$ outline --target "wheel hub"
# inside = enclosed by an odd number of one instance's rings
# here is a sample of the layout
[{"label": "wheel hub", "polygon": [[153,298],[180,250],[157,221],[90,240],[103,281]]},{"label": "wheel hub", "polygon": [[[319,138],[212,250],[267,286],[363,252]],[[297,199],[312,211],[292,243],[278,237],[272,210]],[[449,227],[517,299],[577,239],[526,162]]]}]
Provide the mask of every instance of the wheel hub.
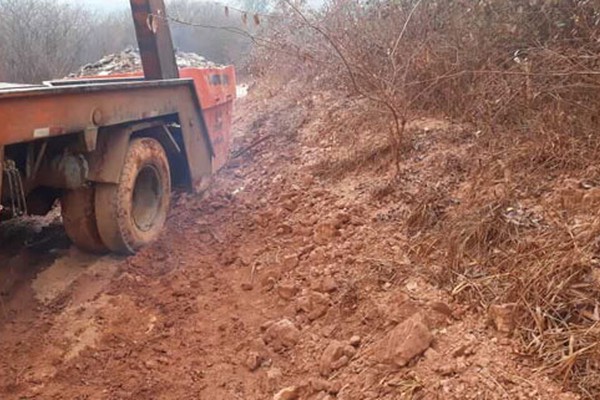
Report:
[{"label": "wheel hub", "polygon": [[134,222],[139,229],[146,232],[150,230],[160,209],[161,200],[163,196],[159,173],[154,166],[145,166],[139,172],[136,179],[132,196],[132,215]]}]

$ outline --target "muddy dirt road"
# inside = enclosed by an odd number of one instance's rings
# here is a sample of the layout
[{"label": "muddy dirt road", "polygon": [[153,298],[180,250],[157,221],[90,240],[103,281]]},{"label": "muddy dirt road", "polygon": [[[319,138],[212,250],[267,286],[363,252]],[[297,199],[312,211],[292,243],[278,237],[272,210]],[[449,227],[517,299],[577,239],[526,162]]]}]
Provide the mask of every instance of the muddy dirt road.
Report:
[{"label": "muddy dirt road", "polygon": [[0,327],[0,399],[10,399],[498,399],[575,399],[535,368],[536,363],[518,354],[517,344],[427,282],[403,251],[404,234],[394,217],[400,211],[396,204],[374,200],[368,189],[385,178],[374,172],[359,179],[352,175],[334,179],[315,172],[334,146],[328,140],[322,114],[309,115],[324,99],[312,99],[309,105],[282,101],[267,103],[249,97],[239,103],[236,125],[238,151],[259,138],[269,138],[239,155],[217,178],[213,187],[204,197],[179,195],[162,239],[132,258],[95,257],[81,253],[66,243],[58,225],[51,223],[41,235],[38,222],[14,228],[3,243]]}]

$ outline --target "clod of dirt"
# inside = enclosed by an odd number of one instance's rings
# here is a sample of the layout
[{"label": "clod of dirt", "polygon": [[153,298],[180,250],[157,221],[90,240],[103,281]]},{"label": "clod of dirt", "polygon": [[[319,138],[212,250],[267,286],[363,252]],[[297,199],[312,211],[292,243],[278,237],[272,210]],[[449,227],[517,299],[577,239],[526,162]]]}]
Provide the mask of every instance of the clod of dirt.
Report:
[{"label": "clod of dirt", "polygon": [[442,314],[449,318],[453,318],[453,312],[451,308],[445,303],[440,301],[435,301],[428,304],[429,308],[434,311],[438,313]]},{"label": "clod of dirt", "polygon": [[282,299],[286,300],[290,300],[296,295],[298,291],[298,287],[292,282],[281,282],[277,287],[277,293]]},{"label": "clod of dirt", "polygon": [[266,330],[264,335],[264,339],[266,343],[271,345],[275,350],[279,350],[292,347],[297,344],[300,338],[300,332],[293,323],[287,319],[283,319],[269,326]]},{"label": "clod of dirt", "polygon": [[314,242],[320,245],[325,245],[331,242],[339,233],[334,223],[326,222],[327,223],[322,223],[316,226],[314,230],[313,238]]},{"label": "clod of dirt", "polygon": [[336,281],[333,277],[329,276],[324,276],[317,284],[314,290],[325,293],[330,293],[334,292],[338,289],[338,285]]},{"label": "clod of dirt", "polygon": [[496,305],[492,305],[489,307],[488,314],[489,319],[497,331],[506,334],[510,334],[514,330],[515,326],[515,319],[516,303],[507,303],[509,304]]},{"label": "clod of dirt", "polygon": [[282,372],[279,368],[273,367],[272,367],[267,371],[266,376],[267,374],[267,380],[270,387],[273,388],[277,387],[283,376]]},{"label": "clod of dirt", "polygon": [[279,225],[276,231],[278,235],[288,235],[292,233],[293,233],[294,230],[292,226],[286,223],[283,223]]},{"label": "clod of dirt", "polygon": [[443,376],[449,376],[462,373],[471,365],[464,357],[460,357],[451,362],[441,365],[436,368],[436,372]]},{"label": "clod of dirt", "polygon": [[315,180],[313,176],[308,174],[303,174],[299,176],[298,180],[301,185],[305,187],[309,187],[313,185],[315,182]]},{"label": "clod of dirt", "polygon": [[290,387],[284,388],[274,395],[273,400],[295,400],[299,398],[299,391],[298,387],[292,386]]},{"label": "clod of dirt", "polygon": [[376,348],[375,355],[381,362],[391,364],[400,367],[407,365],[412,359],[426,351],[433,341],[433,337],[429,329],[425,323],[424,318],[419,312],[410,318],[399,324],[383,338]]},{"label": "clod of dirt", "polygon": [[356,353],[356,349],[352,346],[346,345],[338,341],[332,341],[327,347],[323,353],[320,360],[320,373],[324,376],[328,376],[333,372],[346,365]]},{"label": "clod of dirt", "polygon": [[315,400],[332,400],[335,398],[330,395],[326,393],[320,393]]},{"label": "clod of dirt", "polygon": [[289,199],[287,200],[282,202],[281,204],[283,208],[290,212],[291,212],[295,211],[298,207],[299,203],[298,199]]},{"label": "clod of dirt", "polygon": [[321,293],[316,292],[312,292],[299,298],[297,302],[296,310],[299,312],[305,312],[309,320],[313,321],[321,317],[326,314],[330,306],[330,301],[329,296]]},{"label": "clod of dirt", "polygon": [[263,360],[259,353],[255,352],[250,352],[247,357],[245,361],[245,364],[250,371],[252,372],[258,369],[260,366]]},{"label": "clod of dirt", "polygon": [[273,289],[278,281],[280,280],[281,276],[281,272],[278,270],[268,270],[270,271],[263,272],[263,274],[260,279],[262,287],[266,289],[268,291]]},{"label": "clod of dirt", "polygon": [[356,347],[360,346],[362,339],[360,336],[356,335],[355,335],[350,338],[349,343],[351,346]]},{"label": "clod of dirt", "polygon": [[341,386],[339,382],[335,383],[319,378],[310,378],[309,383],[310,388],[314,393],[323,392],[335,395],[341,390]]},{"label": "clod of dirt", "polygon": [[351,215],[345,212],[341,211],[342,212],[338,212],[335,216],[335,226],[338,230],[339,229],[346,225],[350,223],[352,219]]},{"label": "clod of dirt", "polygon": [[299,263],[299,259],[297,254],[288,254],[283,256],[282,263],[283,266],[286,271],[289,271],[297,267]]},{"label": "clod of dirt", "polygon": [[474,354],[475,354],[475,344],[470,342],[468,343],[463,343],[453,350],[452,355],[454,358],[470,356]]}]

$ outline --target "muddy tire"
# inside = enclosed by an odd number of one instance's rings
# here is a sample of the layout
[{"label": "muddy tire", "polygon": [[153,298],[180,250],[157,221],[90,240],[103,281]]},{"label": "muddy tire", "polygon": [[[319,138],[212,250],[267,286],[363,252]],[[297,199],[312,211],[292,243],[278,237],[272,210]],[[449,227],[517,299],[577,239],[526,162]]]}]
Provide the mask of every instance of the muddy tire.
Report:
[{"label": "muddy tire", "polygon": [[95,212],[95,191],[94,187],[88,187],[75,190],[70,190],[61,196],[61,210],[64,227],[67,235],[76,246],[85,251],[95,253],[105,253],[109,250],[104,244],[99,234]]},{"label": "muddy tire", "polygon": [[169,209],[171,190],[169,163],[165,151],[158,141],[151,138],[137,138],[130,142],[125,162],[121,174],[119,184],[98,184],[96,190],[96,213],[98,221],[98,230],[102,240],[111,251],[122,254],[133,254],[141,248],[157,239],[165,223]]}]

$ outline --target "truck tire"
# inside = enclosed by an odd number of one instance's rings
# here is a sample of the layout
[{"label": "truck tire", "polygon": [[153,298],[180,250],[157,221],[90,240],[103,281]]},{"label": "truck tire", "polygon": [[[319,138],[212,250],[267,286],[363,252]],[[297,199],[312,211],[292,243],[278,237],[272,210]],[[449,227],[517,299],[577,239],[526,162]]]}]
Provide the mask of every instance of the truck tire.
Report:
[{"label": "truck tire", "polygon": [[95,191],[94,187],[87,187],[75,190],[68,190],[60,198],[63,223],[67,235],[76,246],[85,251],[93,253],[105,253],[109,251],[100,237],[98,230],[95,212]]},{"label": "truck tire", "polygon": [[136,138],[131,141],[129,146],[118,184],[98,184],[96,190],[96,212],[98,223],[98,230],[101,238],[110,251],[122,254],[133,254],[142,247],[157,239],[166,221],[170,203],[171,188],[169,164],[167,156],[162,146],[157,140],[150,138]]}]

